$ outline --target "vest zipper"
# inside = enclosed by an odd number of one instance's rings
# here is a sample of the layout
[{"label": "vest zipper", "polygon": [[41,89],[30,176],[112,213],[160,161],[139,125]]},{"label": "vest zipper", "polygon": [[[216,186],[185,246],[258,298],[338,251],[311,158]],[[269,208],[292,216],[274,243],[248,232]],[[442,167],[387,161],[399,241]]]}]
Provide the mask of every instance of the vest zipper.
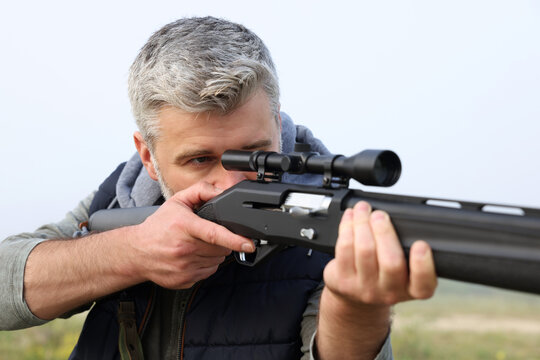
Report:
[{"label": "vest zipper", "polygon": [[142,340],[142,337],[146,329],[148,323],[148,319],[149,319],[153,311],[155,302],[154,300],[156,296],[157,290],[157,286],[156,284],[152,284],[152,288],[151,290],[149,299],[143,317],[142,317],[140,325],[138,329],[138,333]]},{"label": "vest zipper", "polygon": [[181,322],[180,320],[181,328],[177,348],[179,349],[177,357],[177,360],[183,360],[184,336],[186,325],[186,315],[189,308],[194,298],[195,294],[200,286],[202,281],[199,282],[197,282],[191,290],[187,302],[185,299],[181,304]]},{"label": "vest zipper", "polygon": [[[183,360],[184,341],[184,337],[186,329],[186,315],[189,308],[194,298],[197,291],[200,287],[204,279],[195,284],[192,288],[187,301],[184,303],[183,301],[181,304],[182,309],[180,322],[181,328],[177,346],[178,350],[177,356],[177,360]],[[227,258],[223,263],[219,265],[218,271],[222,267],[234,262],[234,257],[230,256],[232,257]]]}]

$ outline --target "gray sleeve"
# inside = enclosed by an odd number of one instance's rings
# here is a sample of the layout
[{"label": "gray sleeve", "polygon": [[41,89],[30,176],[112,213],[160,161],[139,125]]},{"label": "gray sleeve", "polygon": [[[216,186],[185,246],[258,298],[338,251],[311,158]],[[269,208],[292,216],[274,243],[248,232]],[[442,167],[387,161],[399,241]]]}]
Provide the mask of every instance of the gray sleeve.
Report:
[{"label": "gray sleeve", "polygon": [[[301,360],[313,360],[317,359],[315,347],[315,338],[317,327],[317,318],[321,294],[325,284],[321,282],[309,299],[306,309],[303,314],[303,318],[301,326],[301,336],[303,345],[301,349],[303,355]],[[386,338],[384,343],[374,360],[392,360],[393,356],[390,337],[389,334]]]},{"label": "gray sleeve", "polygon": [[324,282],[321,282],[312,294],[308,300],[307,306],[303,314],[303,317],[301,325],[301,330],[302,346],[301,350],[303,355],[301,360],[313,360],[314,358],[312,354],[313,345],[313,341],[317,328],[318,315],[320,298],[324,287]]},{"label": "gray sleeve", "polygon": [[78,230],[79,223],[87,221],[89,207],[95,194],[92,193],[79,203],[75,209],[66,214],[65,218],[59,222],[45,225],[30,233],[23,233],[9,237],[0,242],[0,310],[0,330],[11,330],[25,328],[42,324],[47,321],[38,318],[30,311],[24,299],[23,291],[24,279],[24,272],[28,256],[35,246],[46,240],[72,238],[74,233]]}]

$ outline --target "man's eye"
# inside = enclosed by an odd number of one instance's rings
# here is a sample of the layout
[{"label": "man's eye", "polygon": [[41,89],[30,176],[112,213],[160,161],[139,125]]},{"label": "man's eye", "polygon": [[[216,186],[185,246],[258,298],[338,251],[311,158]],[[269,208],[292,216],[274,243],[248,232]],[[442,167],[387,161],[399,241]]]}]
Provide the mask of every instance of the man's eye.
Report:
[{"label": "man's eye", "polygon": [[206,163],[210,161],[211,159],[210,157],[206,156],[202,157],[198,157],[191,160],[189,161],[194,165],[201,165]]}]

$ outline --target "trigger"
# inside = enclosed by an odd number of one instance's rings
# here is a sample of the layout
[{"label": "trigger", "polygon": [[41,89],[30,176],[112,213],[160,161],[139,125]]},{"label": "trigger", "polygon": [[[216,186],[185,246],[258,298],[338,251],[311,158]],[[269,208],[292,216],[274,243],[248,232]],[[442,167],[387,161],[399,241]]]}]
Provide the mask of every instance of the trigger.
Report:
[{"label": "trigger", "polygon": [[263,240],[259,241],[255,240],[255,246],[256,244],[255,252],[251,253],[239,252],[234,252],[234,256],[237,262],[242,265],[249,266],[254,266],[264,260],[278,251],[282,250],[286,246],[275,244],[277,245],[272,245]]}]

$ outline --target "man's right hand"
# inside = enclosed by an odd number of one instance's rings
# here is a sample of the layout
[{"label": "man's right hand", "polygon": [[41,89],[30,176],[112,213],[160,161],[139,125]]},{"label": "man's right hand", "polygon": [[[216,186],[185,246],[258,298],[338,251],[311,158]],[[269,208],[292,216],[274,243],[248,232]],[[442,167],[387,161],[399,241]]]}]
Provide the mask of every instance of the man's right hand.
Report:
[{"label": "man's right hand", "polygon": [[218,266],[231,251],[254,251],[254,246],[249,239],[233,234],[224,227],[203,219],[193,213],[193,209],[219,194],[222,191],[207,183],[199,183],[176,194],[142,224],[90,235],[84,238],[43,241],[34,248],[27,259],[24,275],[24,298],[32,313],[42,319],[53,319],[73,309],[102,297],[145,281],[152,281],[164,287],[176,289],[191,287],[194,283],[213,274]]},{"label": "man's right hand", "polygon": [[231,252],[231,250],[249,252],[254,251],[254,246],[251,240],[233,233],[222,226],[199,217],[192,211],[219,194],[223,191],[206,182],[200,182],[190,187],[177,193],[163,204],[158,210],[143,223],[133,227],[133,238],[128,240],[129,252],[133,267],[142,281],[150,280],[163,287],[174,289],[190,288],[197,281],[207,278],[217,271],[218,267]]}]

